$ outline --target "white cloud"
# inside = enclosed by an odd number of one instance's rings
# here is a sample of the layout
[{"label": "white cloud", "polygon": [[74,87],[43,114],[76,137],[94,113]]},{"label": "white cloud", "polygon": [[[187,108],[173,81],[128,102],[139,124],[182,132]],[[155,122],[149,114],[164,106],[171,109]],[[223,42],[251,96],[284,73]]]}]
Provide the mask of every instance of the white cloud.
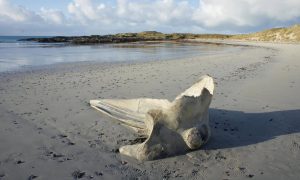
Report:
[{"label": "white cloud", "polygon": [[11,4],[9,0],[0,0],[0,16],[2,21],[31,24],[41,23],[50,24],[61,24],[65,21],[65,17],[63,13],[61,11],[53,9],[47,9],[43,7],[37,12],[32,11],[22,6],[18,6]]},{"label": "white cloud", "polygon": [[111,11],[111,7],[104,5],[106,4],[101,3],[97,4],[95,3],[91,0],[73,0],[68,6],[68,11],[72,17],[72,21],[76,23],[80,23],[84,25],[88,25],[99,24],[103,23],[104,24],[109,24],[113,18],[111,17],[114,13],[115,12]]},{"label": "white cloud", "polygon": [[[46,7],[42,8],[38,11],[33,11],[21,6],[15,5],[8,0],[0,0],[0,23],[0,28],[15,23],[13,27],[31,24],[31,28],[38,30],[53,29],[57,28],[56,34],[65,34],[64,30],[73,28],[74,32],[82,34],[101,34],[121,32],[151,30],[155,30],[167,32],[219,32],[245,32],[273,26],[282,26],[300,22],[300,0],[216,0],[194,0],[200,3],[193,3],[187,0],[145,0],[141,1],[131,0],[118,0],[114,3],[100,0],[71,0],[66,8],[67,12],[63,13],[61,10],[51,9]],[[0,29],[0,35],[4,31]]]},{"label": "white cloud", "polygon": [[222,26],[225,24],[237,26],[258,26],[268,22],[292,21],[300,17],[300,1],[298,0],[259,0],[201,0],[200,2],[200,6],[194,13],[193,19],[199,24],[207,27],[211,27]]},{"label": "white cloud", "polygon": [[68,23],[64,23],[67,21],[64,15],[61,11],[52,9],[41,8],[40,11],[34,11],[30,10],[25,7],[17,5],[12,4],[9,0],[0,0],[0,35],[47,35],[48,33],[52,34],[56,33],[58,34],[62,34],[62,32],[58,33],[63,29],[68,29]]},{"label": "white cloud", "polygon": [[116,27],[138,26],[151,28],[164,27],[162,26],[182,25],[192,21],[189,20],[192,14],[192,10],[193,8],[189,6],[188,1],[184,1],[176,2],[173,0],[156,0],[152,1],[148,0],[142,1],[117,0],[115,6],[111,6],[101,3],[97,4],[95,1],[87,0],[73,0],[68,6],[68,11],[74,19],[83,24],[88,25],[91,23],[99,24],[104,23],[109,24]]},{"label": "white cloud", "polygon": [[266,0],[254,0],[252,1],[248,0],[250,7],[251,5],[254,12],[254,13],[258,13],[262,16],[266,16],[270,19],[274,19],[279,21],[283,21],[290,20],[295,18],[299,18],[300,14],[300,1],[298,0],[274,0],[270,1]]},{"label": "white cloud", "polygon": [[5,21],[5,20],[10,21],[23,22],[25,21],[36,20],[38,19],[38,15],[37,17],[34,12],[30,11],[25,8],[21,6],[15,6],[11,4],[8,0],[0,0],[0,20]]},{"label": "white cloud", "polygon": [[76,18],[78,18],[80,21],[85,22],[86,19],[91,20],[96,20],[98,17],[98,13],[96,12],[97,10],[93,4],[91,0],[75,0],[68,5],[68,9],[69,13],[74,14]]},{"label": "white cloud", "polygon": [[[239,0],[199,0],[199,7],[193,7],[189,1],[159,0],[130,1],[128,0],[117,0],[115,8],[104,4],[99,4],[95,1],[74,0],[69,6],[69,12],[75,16],[73,17],[81,22],[86,22],[87,18],[90,23],[100,24],[105,21],[110,22],[111,26],[115,25],[118,29],[121,25],[125,30],[129,26],[133,26],[154,29],[161,29],[171,31],[181,30],[185,31],[194,30],[188,27],[196,27],[193,29],[206,29],[211,30],[220,29],[232,31],[242,29],[247,29],[247,27],[262,27],[266,24],[277,25],[283,25],[297,21],[300,17],[300,0],[271,0]],[[96,9],[95,7],[102,7]]]},{"label": "white cloud", "polygon": [[61,11],[53,9],[46,9],[43,7],[42,7],[39,13],[39,14],[43,19],[46,22],[52,24],[63,24],[66,20],[64,15]]}]

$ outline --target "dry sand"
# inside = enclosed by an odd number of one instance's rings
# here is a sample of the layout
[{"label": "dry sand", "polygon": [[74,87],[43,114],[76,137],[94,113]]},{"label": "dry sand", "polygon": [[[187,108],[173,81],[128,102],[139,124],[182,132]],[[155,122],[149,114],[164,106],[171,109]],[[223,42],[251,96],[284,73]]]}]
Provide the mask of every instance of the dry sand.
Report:
[{"label": "dry sand", "polygon": [[[186,59],[129,64],[123,63],[115,64],[79,63],[56,65],[31,69],[20,72],[0,73],[0,179],[100,179],[213,179],[299,179],[300,169],[300,45],[238,42],[225,42],[228,43],[254,45],[244,47],[240,50],[221,55],[215,55]],[[134,98],[143,97],[172,99],[192,84],[203,74],[208,74],[214,77],[216,82],[216,90],[210,111],[212,138],[203,149],[176,156],[150,162],[139,162],[120,155],[117,149],[123,145],[133,143],[140,140],[135,134],[89,107],[88,100],[99,98]]]}]

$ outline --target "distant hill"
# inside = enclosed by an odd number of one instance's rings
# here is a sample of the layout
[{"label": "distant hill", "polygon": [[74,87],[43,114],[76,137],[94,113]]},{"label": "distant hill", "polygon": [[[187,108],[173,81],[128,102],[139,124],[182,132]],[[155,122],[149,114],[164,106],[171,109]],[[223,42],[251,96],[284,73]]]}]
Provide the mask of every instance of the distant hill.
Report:
[{"label": "distant hill", "polygon": [[284,28],[275,28],[259,32],[248,34],[235,35],[213,34],[203,34],[181,33],[177,33],[165,34],[160,32],[154,31],[147,31],[136,33],[121,33],[110,35],[102,35],[80,36],[61,36],[46,38],[33,38],[23,39],[20,41],[32,41],[46,43],[57,43],[59,42],[75,44],[92,44],[115,43],[137,42],[142,41],[172,41],[194,39],[215,39],[219,40],[230,39],[239,40],[262,41],[285,42],[300,42],[300,25],[295,25],[290,27]]},{"label": "distant hill", "polygon": [[266,30],[259,32],[249,34],[235,35],[229,38],[232,39],[244,40],[257,41],[263,41],[282,42],[300,42],[300,24],[285,28],[274,28]]}]

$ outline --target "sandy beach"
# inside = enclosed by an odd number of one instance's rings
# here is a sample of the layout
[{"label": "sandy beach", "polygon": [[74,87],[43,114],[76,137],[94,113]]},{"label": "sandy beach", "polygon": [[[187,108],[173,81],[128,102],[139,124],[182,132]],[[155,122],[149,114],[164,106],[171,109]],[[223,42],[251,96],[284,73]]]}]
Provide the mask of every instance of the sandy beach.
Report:
[{"label": "sandy beach", "polygon": [[[243,42],[239,41],[219,41],[226,44],[245,45],[238,51],[183,59],[137,63],[108,63],[84,62],[45,66],[17,72],[0,73],[0,179],[142,179],[235,179],[299,179],[300,175],[300,48],[300,44]],[[117,152],[120,146],[137,142],[140,138],[127,129],[91,108],[88,103],[90,99],[105,98],[136,98],[143,97],[172,99],[195,82],[203,74],[208,74],[214,78],[216,89],[210,109],[210,125],[212,129],[212,138],[202,149],[180,155],[153,161],[141,162],[122,156]]]}]

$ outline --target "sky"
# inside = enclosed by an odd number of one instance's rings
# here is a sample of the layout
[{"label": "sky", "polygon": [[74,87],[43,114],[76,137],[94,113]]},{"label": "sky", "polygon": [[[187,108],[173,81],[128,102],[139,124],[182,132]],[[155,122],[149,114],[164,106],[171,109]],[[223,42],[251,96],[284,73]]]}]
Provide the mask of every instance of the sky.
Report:
[{"label": "sky", "polygon": [[282,27],[300,23],[300,0],[0,0],[0,35],[80,35],[111,34],[125,32],[158,31],[166,33],[179,32],[202,33],[214,33],[233,34],[254,32],[274,27]]}]

